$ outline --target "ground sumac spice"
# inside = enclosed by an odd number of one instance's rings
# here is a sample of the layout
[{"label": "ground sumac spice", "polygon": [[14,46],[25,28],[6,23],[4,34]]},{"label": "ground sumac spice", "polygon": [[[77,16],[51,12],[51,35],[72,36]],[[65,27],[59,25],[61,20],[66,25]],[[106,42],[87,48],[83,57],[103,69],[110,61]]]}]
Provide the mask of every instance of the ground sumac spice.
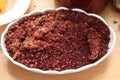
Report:
[{"label": "ground sumac spice", "polygon": [[18,62],[19,62],[29,67],[36,68],[43,70],[55,70],[60,71],[70,69],[76,69],[88,64],[90,64],[95,62],[103,56],[105,55],[108,49],[108,44],[110,40],[110,32],[107,26],[100,20],[92,16],[88,16],[85,14],[80,12],[69,10],[60,10],[56,11],[52,10],[54,11],[48,11],[44,13],[40,13],[25,17],[21,19],[9,28],[9,29],[6,35],[6,40],[5,40],[7,51],[9,52],[10,56]]}]

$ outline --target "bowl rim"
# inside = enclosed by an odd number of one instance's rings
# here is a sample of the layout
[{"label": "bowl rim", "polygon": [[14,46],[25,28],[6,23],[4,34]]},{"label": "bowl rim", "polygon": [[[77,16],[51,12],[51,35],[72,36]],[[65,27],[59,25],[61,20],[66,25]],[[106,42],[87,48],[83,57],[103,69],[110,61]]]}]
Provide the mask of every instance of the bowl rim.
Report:
[{"label": "bowl rim", "polygon": [[102,20],[104,24],[107,25],[110,31],[110,40],[109,45],[108,43],[109,48],[106,54],[101,58],[95,62],[94,63],[83,66],[77,69],[70,69],[61,71],[49,70],[45,71],[40,69],[35,68],[31,68],[24,65],[16,61],[11,57],[10,56],[6,49],[5,44],[5,36],[9,28],[18,21],[24,17],[29,16],[33,14],[40,13],[44,13],[45,11],[58,10],[65,9],[63,10],[68,10],[68,8],[64,7],[61,7],[57,8],[48,8],[41,10],[36,10],[24,15],[20,17],[16,20],[7,25],[6,29],[4,31],[1,36],[1,47],[5,56],[14,64],[20,67],[29,71],[40,73],[45,74],[66,74],[70,73],[79,72],[90,68],[97,65],[109,56],[112,51],[115,44],[116,38],[115,32],[114,31],[106,22],[103,18],[96,14],[90,13],[88,13],[81,9],[75,8],[71,9],[71,10],[84,13],[89,16],[92,16],[97,18],[101,20],[101,22]]}]

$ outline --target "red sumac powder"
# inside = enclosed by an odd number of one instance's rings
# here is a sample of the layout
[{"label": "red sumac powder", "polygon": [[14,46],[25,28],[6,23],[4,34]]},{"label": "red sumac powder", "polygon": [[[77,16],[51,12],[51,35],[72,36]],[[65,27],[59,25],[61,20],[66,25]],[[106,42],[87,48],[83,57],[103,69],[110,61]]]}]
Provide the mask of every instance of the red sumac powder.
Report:
[{"label": "red sumac powder", "polygon": [[28,16],[21,19],[11,26],[8,31],[5,37],[5,42],[7,50],[13,59],[22,64],[29,67],[36,68],[43,70],[55,70],[60,71],[70,69],[76,69],[81,67],[95,62],[105,55],[108,49],[108,44],[110,40],[110,32],[107,26],[100,20],[99,19],[92,16],[89,16],[83,13],[75,11],[69,10],[60,10],[56,11],[52,10],[54,11],[47,11],[44,13],[39,13]]}]

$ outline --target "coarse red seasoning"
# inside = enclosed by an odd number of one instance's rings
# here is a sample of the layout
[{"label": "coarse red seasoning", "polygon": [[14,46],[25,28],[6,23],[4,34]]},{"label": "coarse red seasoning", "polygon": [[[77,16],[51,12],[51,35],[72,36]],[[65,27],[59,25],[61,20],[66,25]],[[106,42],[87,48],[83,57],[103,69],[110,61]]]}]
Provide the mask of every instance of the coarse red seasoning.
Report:
[{"label": "coarse red seasoning", "polygon": [[108,44],[110,40],[110,32],[107,26],[100,20],[92,16],[88,16],[85,14],[80,12],[69,10],[60,10],[56,11],[52,10],[54,11],[47,11],[44,13],[40,13],[36,14],[26,17],[23,18],[10,27],[6,35],[6,39],[5,42],[7,50],[12,58],[18,62],[19,62],[29,67],[36,68],[43,70],[55,70],[60,71],[70,69],[76,69],[81,67],[95,62],[105,55],[108,49]]}]

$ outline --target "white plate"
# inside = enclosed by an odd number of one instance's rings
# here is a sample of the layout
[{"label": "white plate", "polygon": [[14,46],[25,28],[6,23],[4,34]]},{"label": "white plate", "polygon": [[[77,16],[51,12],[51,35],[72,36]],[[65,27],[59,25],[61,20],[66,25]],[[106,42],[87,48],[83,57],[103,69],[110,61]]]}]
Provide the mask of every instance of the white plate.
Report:
[{"label": "white plate", "polygon": [[0,26],[8,23],[16,19],[26,12],[26,11],[28,8],[31,0],[8,0],[7,10],[11,5],[12,7],[12,2],[15,1],[16,3],[14,7],[9,11],[4,13],[5,14],[0,15]]},{"label": "white plate", "polygon": [[65,70],[59,72],[59,71],[52,70],[44,71],[40,69],[35,68],[31,68],[24,65],[14,60],[9,54],[6,49],[5,40],[5,36],[9,28],[18,21],[22,18],[28,16],[33,15],[31,14],[44,13],[45,11],[58,10],[65,9],[66,10],[69,8],[61,7],[56,9],[50,8],[49,8],[42,10],[38,11],[34,11],[28,14],[26,14],[22,16],[18,19],[15,21],[10,23],[2,34],[1,39],[1,47],[5,55],[11,62],[20,67],[29,71],[40,73],[45,74],[66,74],[70,73],[79,72],[85,70],[94,66],[95,66],[101,62],[106,58],[109,56],[112,51],[114,47],[116,39],[116,35],[114,31],[106,22],[103,18],[98,15],[90,13],[86,13],[86,12],[80,9],[71,9],[74,11],[80,12],[84,13],[89,16],[93,16],[101,20],[102,22],[103,20],[103,23],[107,25],[110,31],[110,40],[109,45],[108,43],[109,48],[106,54],[101,58],[97,61],[91,64],[86,65],[77,69],[73,69]]}]

